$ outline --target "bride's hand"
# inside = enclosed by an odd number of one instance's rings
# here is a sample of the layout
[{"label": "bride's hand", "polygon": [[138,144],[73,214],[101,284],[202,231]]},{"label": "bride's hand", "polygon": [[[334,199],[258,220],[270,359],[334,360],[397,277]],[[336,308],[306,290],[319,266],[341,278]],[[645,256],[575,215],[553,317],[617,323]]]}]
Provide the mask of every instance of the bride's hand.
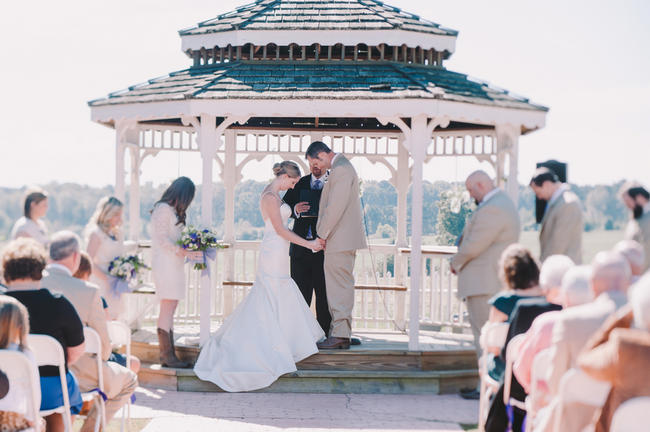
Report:
[{"label": "bride's hand", "polygon": [[203,252],[201,251],[195,251],[183,250],[183,256],[188,259],[190,260],[194,260],[195,261],[203,259]]},{"label": "bride's hand", "polygon": [[323,250],[324,248],[321,242],[317,239],[314,240],[310,241],[309,242],[309,248],[312,250],[317,252]]}]

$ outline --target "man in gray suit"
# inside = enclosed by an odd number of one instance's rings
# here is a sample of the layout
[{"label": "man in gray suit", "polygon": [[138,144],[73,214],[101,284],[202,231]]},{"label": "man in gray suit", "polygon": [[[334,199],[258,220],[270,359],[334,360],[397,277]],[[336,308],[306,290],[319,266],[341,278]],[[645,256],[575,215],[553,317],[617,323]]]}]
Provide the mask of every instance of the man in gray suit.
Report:
[{"label": "man in gray suit", "polygon": [[643,246],[645,253],[645,260],[642,273],[650,269],[650,192],[639,184],[633,183],[626,183],[621,190],[621,197],[624,203],[632,211],[632,218],[629,222],[624,234],[627,240],[632,240],[636,241]]},{"label": "man in gray suit", "polygon": [[[109,338],[107,320],[103,307],[98,287],[72,276],[79,266],[80,260],[80,242],[77,235],[68,231],[62,231],[54,234],[51,240],[49,253],[51,262],[45,269],[41,284],[45,288],[64,295],[74,306],[83,324],[95,330],[100,336],[102,348],[102,369],[104,381],[104,392],[108,398],[105,405],[105,414],[107,423],[123,405],[127,403],[138,384],[137,375],[127,368],[108,360],[111,353],[111,343]],[[89,391],[97,387],[98,374],[94,355],[85,354],[70,367],[73,371],[78,380],[81,391]],[[94,406],[81,429],[82,432],[93,430],[98,409]]]},{"label": "man in gray suit", "polygon": [[548,201],[542,221],[540,233],[540,261],[542,262],[549,256],[558,254],[567,256],[573,260],[575,264],[582,264],[582,246],[583,216],[582,207],[577,196],[569,190],[568,185],[560,182],[556,174],[545,166],[536,170],[530,182],[531,187],[538,199]]},{"label": "man in gray suit", "polygon": [[[466,303],[478,357],[482,355],[479,342],[481,329],[488,319],[489,311],[488,300],[501,289],[498,264],[502,253],[507,246],[518,241],[520,228],[519,216],[514,204],[507,194],[498,188],[484,171],[476,171],[468,176],[465,185],[471,196],[479,206],[466,224],[458,246],[458,251],[452,258],[450,263],[452,272],[458,275],[458,294]],[[478,396],[475,392],[468,391],[469,398],[474,398]]]},{"label": "man in gray suit", "polygon": [[350,162],[344,155],[335,153],[325,144],[316,140],[307,148],[306,157],[311,165],[315,166],[322,171],[330,170],[329,174],[321,195],[316,233],[325,247],[324,264],[326,291],[330,313],[332,318],[329,336],[326,340],[318,344],[319,349],[348,349],[350,345],[352,314],[355,284],[353,272],[356,254],[356,250],[367,248],[360,200],[358,175]]}]

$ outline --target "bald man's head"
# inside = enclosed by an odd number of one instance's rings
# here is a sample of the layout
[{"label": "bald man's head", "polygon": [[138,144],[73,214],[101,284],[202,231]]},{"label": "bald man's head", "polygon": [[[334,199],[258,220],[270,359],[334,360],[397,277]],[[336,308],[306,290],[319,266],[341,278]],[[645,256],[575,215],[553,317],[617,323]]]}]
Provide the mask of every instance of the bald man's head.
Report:
[{"label": "bald man's head", "polygon": [[615,291],[626,292],[630,281],[631,274],[630,267],[625,257],[619,253],[607,251],[598,253],[594,259],[592,264],[591,285],[593,291],[596,296],[609,291]]},{"label": "bald man's head", "polygon": [[479,171],[475,171],[468,176],[465,183],[467,189],[470,195],[478,204],[482,201],[486,194],[493,190],[495,186],[492,180],[487,173],[481,170],[477,170]]}]

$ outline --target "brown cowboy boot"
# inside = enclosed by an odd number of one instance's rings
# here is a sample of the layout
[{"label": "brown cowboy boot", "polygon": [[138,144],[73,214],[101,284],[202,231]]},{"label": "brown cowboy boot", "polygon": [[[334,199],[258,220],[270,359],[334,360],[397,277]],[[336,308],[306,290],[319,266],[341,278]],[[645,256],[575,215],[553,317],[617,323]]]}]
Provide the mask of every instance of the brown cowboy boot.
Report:
[{"label": "brown cowboy boot", "polygon": [[175,354],[173,345],[170,333],[162,329],[158,328],[157,331],[159,344],[160,356],[160,361],[162,366],[176,368],[188,368],[189,364],[178,359]]}]

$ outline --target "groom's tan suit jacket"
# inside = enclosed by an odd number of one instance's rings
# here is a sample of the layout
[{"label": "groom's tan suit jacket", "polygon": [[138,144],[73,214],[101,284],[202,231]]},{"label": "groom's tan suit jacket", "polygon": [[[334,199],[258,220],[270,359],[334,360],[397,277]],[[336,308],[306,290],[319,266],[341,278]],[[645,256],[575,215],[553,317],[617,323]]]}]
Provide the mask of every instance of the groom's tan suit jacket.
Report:
[{"label": "groom's tan suit jacket", "polygon": [[318,236],[326,240],[326,247],[324,257],[324,269],[328,304],[332,320],[330,328],[330,336],[342,338],[350,338],[355,282],[353,273],[356,251],[367,247],[363,222],[359,189],[359,180],[355,170],[348,159],[344,155],[340,154],[334,158],[328,179],[323,189],[319,206],[319,213],[317,227]]},{"label": "groom's tan suit jacket", "polygon": [[331,170],[322,192],[319,208],[317,231],[319,237],[327,240],[326,252],[330,253],[362,249],[367,248],[360,199],[359,179],[354,168],[348,159],[340,153],[335,159],[332,165]]}]

